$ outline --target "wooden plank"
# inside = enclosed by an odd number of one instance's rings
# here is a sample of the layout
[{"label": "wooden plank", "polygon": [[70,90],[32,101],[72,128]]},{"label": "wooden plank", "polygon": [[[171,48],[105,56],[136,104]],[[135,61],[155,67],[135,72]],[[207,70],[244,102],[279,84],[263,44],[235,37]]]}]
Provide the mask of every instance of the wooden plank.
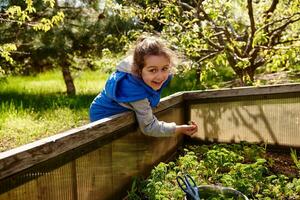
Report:
[{"label": "wooden plank", "polygon": [[159,104],[154,110],[154,111],[152,112],[157,113],[161,111],[165,110],[179,104],[183,103],[183,98],[184,92],[179,92],[174,94],[173,94],[169,96],[162,98]]},{"label": "wooden plank", "polygon": [[114,136],[111,133],[129,124],[133,123],[134,117],[132,113],[128,114],[128,113],[122,117],[118,116],[114,116],[111,120],[107,119],[102,120],[59,134],[49,137],[21,147],[0,154],[0,179],[1,179],[17,172],[21,171],[34,165],[39,163],[82,145],[94,140],[98,138],[105,138]]},{"label": "wooden plank", "polygon": [[[110,137],[115,137],[112,133],[126,126],[133,125],[135,122],[135,118],[133,112],[128,112],[117,115],[94,122],[50,137],[45,138],[29,144],[4,152],[0,153],[0,180],[11,175],[26,169],[41,162],[57,156],[63,153],[100,138],[106,139]],[[183,101],[182,93],[178,93],[165,98],[164,98],[154,112],[157,113],[175,105]]]},{"label": "wooden plank", "polygon": [[253,86],[254,87],[248,87],[230,88],[211,90],[199,91],[195,91],[185,92],[183,96],[184,100],[184,101],[189,100],[199,100],[209,98],[209,99],[213,98],[236,97],[250,96],[257,95],[267,95],[285,93],[299,93],[300,91],[300,84],[285,84],[283,85],[259,86],[257,87]]}]

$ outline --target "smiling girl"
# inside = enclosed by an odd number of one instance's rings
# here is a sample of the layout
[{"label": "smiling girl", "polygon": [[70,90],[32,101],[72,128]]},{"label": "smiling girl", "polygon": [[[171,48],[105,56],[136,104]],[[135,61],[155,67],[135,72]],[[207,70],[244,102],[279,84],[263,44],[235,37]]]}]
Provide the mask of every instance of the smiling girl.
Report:
[{"label": "smiling girl", "polygon": [[95,98],[90,107],[90,118],[91,122],[101,119],[130,110],[134,111],[141,130],[146,135],[158,137],[172,136],[176,133],[180,133],[188,135],[193,135],[197,130],[197,126],[193,121],[191,125],[178,125],[174,122],[170,123],[160,121],[153,115],[152,108],[157,106],[160,100],[160,95],[163,88],[165,88],[172,78],[171,69],[174,65],[175,55],[161,40],[155,37],[141,37],[137,42],[132,56],[129,56],[116,66],[116,71],[109,78],[106,83],[105,87],[101,93]]}]

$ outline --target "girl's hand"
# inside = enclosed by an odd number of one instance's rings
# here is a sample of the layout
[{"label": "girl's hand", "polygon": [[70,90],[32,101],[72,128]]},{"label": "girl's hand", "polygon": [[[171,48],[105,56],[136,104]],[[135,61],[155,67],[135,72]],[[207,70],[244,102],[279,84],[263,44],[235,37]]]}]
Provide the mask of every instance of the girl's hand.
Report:
[{"label": "girl's hand", "polygon": [[189,125],[177,125],[176,128],[175,132],[177,133],[181,133],[186,135],[191,136],[198,131],[198,127],[196,123],[192,121],[191,122],[190,120]]}]

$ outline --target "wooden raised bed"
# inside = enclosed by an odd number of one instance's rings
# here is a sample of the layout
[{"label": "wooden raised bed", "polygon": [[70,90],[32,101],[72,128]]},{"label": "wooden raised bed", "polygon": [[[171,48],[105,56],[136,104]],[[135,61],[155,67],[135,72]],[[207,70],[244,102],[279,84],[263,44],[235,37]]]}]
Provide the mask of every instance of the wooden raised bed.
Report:
[{"label": "wooden raised bed", "polygon": [[[180,136],[165,138],[156,138],[143,135],[139,130],[133,112],[127,112],[49,137],[21,147],[0,153],[0,200],[15,200],[22,199],[26,200],[55,199],[65,200],[122,199],[130,185],[132,176],[141,175],[147,176],[155,164],[170,159],[174,154],[178,146],[184,142],[184,138]],[[238,88],[217,90],[183,92],[175,94],[163,99],[160,104],[155,110],[155,114],[158,118],[169,122],[173,121],[180,124],[185,123],[189,120],[196,121],[200,129],[194,138],[201,141],[232,142],[246,141],[254,143],[264,143],[282,147],[300,148],[300,84],[271,86]]]}]

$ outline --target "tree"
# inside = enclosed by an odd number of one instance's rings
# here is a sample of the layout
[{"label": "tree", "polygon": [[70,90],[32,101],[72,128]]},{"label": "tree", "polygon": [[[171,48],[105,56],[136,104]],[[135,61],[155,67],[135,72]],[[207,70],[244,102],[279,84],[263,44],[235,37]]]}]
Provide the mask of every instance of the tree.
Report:
[{"label": "tree", "polygon": [[[296,58],[297,52],[299,52],[300,14],[299,9],[300,5],[300,1],[284,0],[260,0],[256,1],[250,0],[245,1],[241,0],[175,0],[153,1],[149,0],[143,3],[137,0],[135,2],[137,14],[142,23],[145,23],[146,27],[154,32],[156,28],[153,24],[158,22],[163,27],[161,33],[189,58],[194,61],[198,75],[197,80],[199,82],[201,73],[203,75],[206,69],[219,65],[227,66],[231,67],[240,80],[241,85],[249,84],[253,83],[255,73],[257,69],[273,65],[280,67],[285,67],[292,63]],[[122,1],[125,3],[133,5],[131,1]]]},{"label": "tree", "polygon": [[[42,57],[60,67],[66,84],[67,94],[72,95],[76,95],[76,90],[71,72],[74,70],[79,71],[87,67],[94,69],[93,64],[93,59],[100,57],[104,48],[108,48],[112,51],[118,52],[123,50],[128,41],[127,33],[133,26],[128,18],[122,18],[123,8],[119,9],[117,4],[112,1],[98,1],[97,4],[93,1],[71,1],[71,0],[56,5],[57,9],[62,10],[65,14],[65,18],[64,25],[54,29],[46,33],[41,36],[41,43],[38,49],[35,50],[37,57]],[[39,62],[38,58],[33,60]]]},{"label": "tree", "polygon": [[[7,29],[14,27],[23,28],[27,28],[29,27],[36,31],[42,31],[46,32],[50,30],[54,26],[60,24],[64,18],[64,14],[61,12],[57,12],[50,17],[49,18],[45,17],[40,13],[45,12],[49,12],[54,6],[55,0],[44,0],[38,4],[37,2],[34,6],[34,2],[31,0],[24,0],[23,2],[6,0],[1,3],[2,9],[0,13],[0,24],[2,28]],[[0,45],[0,58],[11,64],[15,61],[14,60],[11,55],[15,51],[17,50],[19,43],[18,45],[17,37],[7,37],[1,40]],[[0,68],[0,75],[5,73],[8,70],[1,65]],[[36,9],[38,6],[41,10]]]},{"label": "tree", "polygon": [[[61,70],[66,86],[67,95],[76,95],[76,90],[73,79],[72,72],[77,71],[81,71],[87,67],[94,69],[93,63],[95,59],[101,57],[102,49],[108,48],[112,51],[118,52],[123,50],[124,46],[128,43],[130,36],[129,32],[134,27],[132,19],[125,16],[122,7],[110,0],[100,0],[96,1],[84,0],[61,0],[54,3],[53,9],[64,13],[64,24],[54,27],[50,31],[32,34],[32,30],[25,28],[21,31],[12,26],[0,28],[0,33],[9,33],[17,38],[20,45],[18,49],[19,53],[15,52],[12,56],[15,62],[13,66],[8,63],[6,68],[17,73],[28,74],[45,71],[49,69],[58,68]],[[18,66],[18,70],[10,69],[15,67]],[[6,38],[10,38],[9,34]]]}]

